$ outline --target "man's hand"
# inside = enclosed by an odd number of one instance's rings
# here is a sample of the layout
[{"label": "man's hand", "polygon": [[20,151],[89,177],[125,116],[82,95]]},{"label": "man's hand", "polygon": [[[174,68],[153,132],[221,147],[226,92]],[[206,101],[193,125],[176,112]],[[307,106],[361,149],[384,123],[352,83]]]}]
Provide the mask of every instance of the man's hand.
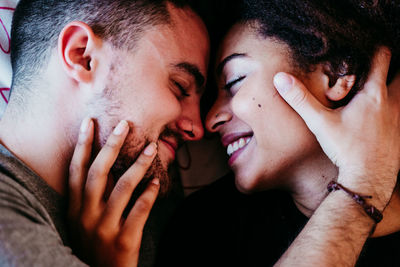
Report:
[{"label": "man's hand", "polygon": [[348,105],[335,109],[330,109],[322,105],[306,88],[301,82],[292,76],[282,73],[276,75],[274,81],[276,87],[281,95],[304,120],[308,127],[313,132],[325,153],[339,169],[338,182],[360,194],[373,196],[372,203],[382,211],[389,201],[396,182],[397,173],[399,169],[400,149],[400,77],[396,77],[395,81],[387,89],[386,82],[391,55],[389,50],[382,47],[377,52],[373,60],[371,71],[363,89],[355,95]]},{"label": "man's hand", "polygon": [[82,124],[79,139],[72,158],[69,176],[69,217],[71,225],[72,234],[78,248],[78,254],[91,265],[100,266],[137,266],[139,252],[142,236],[142,231],[151,209],[157,197],[159,189],[159,181],[155,179],[151,182],[143,193],[138,199],[127,217],[123,218],[123,213],[135,188],[142,178],[155,157],[157,150],[156,144],[152,143],[148,145],[135,162],[120,178],[109,196],[105,196],[109,171],[117,157],[129,130],[127,122],[122,120],[115,129],[91,165],[90,162],[94,131],[93,121],[87,118]]},{"label": "man's hand", "polygon": [[[296,78],[285,74],[277,74],[274,81],[277,88],[281,95],[304,120],[309,128],[313,132],[325,153],[339,167],[339,174],[338,181],[355,192],[365,195],[372,195],[374,199],[368,199],[368,203],[374,205],[382,211],[389,201],[396,182],[399,169],[400,141],[400,74],[387,89],[386,79],[390,61],[390,52],[385,48],[380,48],[374,57],[370,75],[362,90],[344,107],[332,110],[320,104]],[[314,213],[305,227],[275,266],[354,266],[365,242],[374,224],[373,220],[345,193],[339,191],[329,194]]]}]

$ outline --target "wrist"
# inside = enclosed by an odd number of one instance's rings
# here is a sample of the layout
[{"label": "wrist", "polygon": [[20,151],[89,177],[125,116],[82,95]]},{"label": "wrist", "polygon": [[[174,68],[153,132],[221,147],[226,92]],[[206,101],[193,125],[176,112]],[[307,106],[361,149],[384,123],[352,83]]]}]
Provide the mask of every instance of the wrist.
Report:
[{"label": "wrist", "polygon": [[[330,222],[337,222],[334,224],[340,224],[344,228],[350,228],[359,231],[360,235],[368,237],[375,227],[376,223],[364,210],[364,209],[351,198],[347,194],[346,192],[340,190],[331,192],[324,200],[320,207],[328,212],[332,215],[328,217]],[[358,227],[353,227],[356,223]]]},{"label": "wrist", "polygon": [[380,222],[383,218],[383,215],[381,211],[374,206],[368,203],[368,199],[372,199],[372,196],[362,195],[359,194],[350,190],[339,183],[335,182],[336,181],[331,181],[327,187],[328,192],[332,192],[340,190],[344,191],[347,195],[359,205],[362,207],[366,214],[374,220],[376,224]]},{"label": "wrist", "polygon": [[338,182],[349,190],[363,196],[370,196],[372,197],[367,199],[367,203],[377,208],[379,211],[383,212],[390,200],[397,179],[397,175],[391,174],[380,174],[379,176],[375,173],[366,173],[362,174],[358,173],[339,173]]}]

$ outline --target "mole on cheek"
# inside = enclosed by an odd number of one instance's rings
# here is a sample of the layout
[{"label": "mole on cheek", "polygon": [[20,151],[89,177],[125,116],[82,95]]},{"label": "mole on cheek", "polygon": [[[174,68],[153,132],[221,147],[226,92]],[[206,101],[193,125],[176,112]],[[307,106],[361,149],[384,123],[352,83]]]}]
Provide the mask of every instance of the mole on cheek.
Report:
[{"label": "mole on cheek", "polygon": [[258,107],[261,108],[261,104],[258,104]]}]

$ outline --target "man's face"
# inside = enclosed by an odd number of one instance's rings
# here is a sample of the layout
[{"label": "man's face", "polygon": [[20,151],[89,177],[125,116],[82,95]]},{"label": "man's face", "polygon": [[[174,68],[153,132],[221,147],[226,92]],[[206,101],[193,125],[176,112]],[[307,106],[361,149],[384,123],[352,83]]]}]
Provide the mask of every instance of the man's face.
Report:
[{"label": "man's face", "polygon": [[118,158],[113,168],[113,175],[118,177],[129,168],[146,145],[153,140],[158,144],[158,154],[146,177],[160,177],[161,192],[166,192],[169,184],[167,172],[168,165],[174,160],[177,147],[184,140],[196,140],[202,138],[203,130],[200,115],[199,105],[208,61],[209,45],[207,33],[204,24],[192,11],[184,9],[178,9],[169,4],[172,23],[148,28],[132,52],[112,49],[111,56],[108,56],[109,66],[99,72],[97,87],[102,88],[101,93],[93,98],[88,105],[91,111],[96,113],[95,117],[98,123],[97,134],[98,145],[103,146],[108,136],[121,119],[127,120],[130,126],[130,131]]}]

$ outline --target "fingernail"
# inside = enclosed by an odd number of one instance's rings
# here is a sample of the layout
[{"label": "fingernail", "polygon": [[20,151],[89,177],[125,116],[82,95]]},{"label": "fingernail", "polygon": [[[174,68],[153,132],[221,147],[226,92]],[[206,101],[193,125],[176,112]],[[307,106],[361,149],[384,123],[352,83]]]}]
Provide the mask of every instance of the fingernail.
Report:
[{"label": "fingernail", "polygon": [[124,131],[128,125],[126,121],[125,120],[121,120],[123,121],[120,121],[118,125],[115,128],[113,132],[116,135],[121,135]]},{"label": "fingernail", "polygon": [[274,76],[274,84],[279,93],[283,94],[290,90],[293,85],[293,79],[291,76],[281,72]]},{"label": "fingernail", "polygon": [[147,156],[152,156],[156,151],[157,146],[156,145],[155,143],[150,143],[145,149],[143,153]]},{"label": "fingernail", "polygon": [[87,132],[91,118],[88,118],[88,117],[84,119],[81,124],[80,131],[82,133],[83,133]]},{"label": "fingernail", "polygon": [[159,185],[160,183],[158,178],[156,178],[152,180],[152,183],[156,185]]}]

